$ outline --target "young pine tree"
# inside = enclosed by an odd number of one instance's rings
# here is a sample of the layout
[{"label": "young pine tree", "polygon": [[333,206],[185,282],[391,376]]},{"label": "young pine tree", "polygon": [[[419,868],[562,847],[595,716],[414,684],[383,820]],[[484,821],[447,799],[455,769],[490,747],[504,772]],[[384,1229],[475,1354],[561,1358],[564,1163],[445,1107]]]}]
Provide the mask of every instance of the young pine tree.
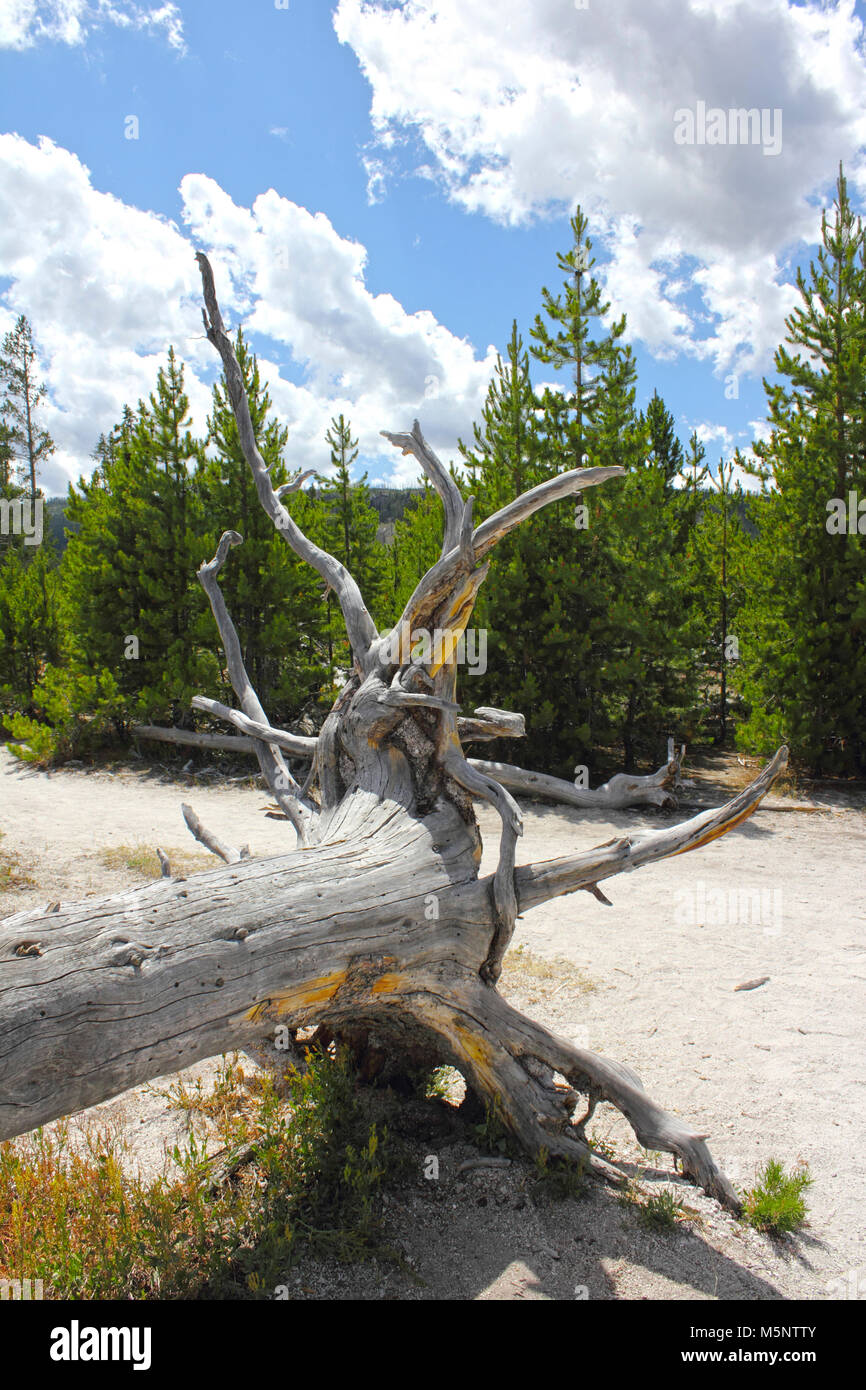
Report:
[{"label": "young pine tree", "polygon": [[409,500],[402,515],[395,520],[393,536],[389,550],[387,622],[389,626],[396,624],[419,581],[439,558],[444,531],[444,524],[442,504],[431,485],[425,480]]},{"label": "young pine tree", "polygon": [[[357,457],[357,439],[352,439],[350,423],[341,414],[332,420],[325,437],[330,447],[330,462],[334,472],[315,494],[320,510],[320,528],[318,535],[324,548],[340,560],[353,575],[375,621],[381,622],[389,610],[389,565],[387,552],[376,536],[380,518],[370,502],[366,472],[359,481],[352,482],[350,469]],[[341,612],[329,591],[326,600],[329,659],[333,671],[350,667],[351,659]]]},{"label": "young pine tree", "polygon": [[841,166],[832,216],[822,215],[821,249],[806,274],[798,272],[801,305],[786,319],[788,348],[780,345],[774,361],[780,382],[764,383],[769,405],[770,437],[753,445],[763,492],[757,514],[759,530],[752,548],[749,600],[740,622],[740,652],[744,668],[743,693],[752,708],[740,735],[742,746],[762,752],[784,740],[815,772],[863,773],[866,765],[866,548],[856,508],[866,496],[866,248],[861,220],[853,215]]},{"label": "young pine tree", "polygon": [[18,462],[21,483],[34,500],[38,495],[37,477],[40,466],[55,450],[50,434],[39,424],[39,409],[46,395],[46,386],[38,382],[37,363],[38,356],[31,325],[26,316],[20,315],[14,329],[5,335],[0,352],[0,418],[5,426],[4,440],[0,442],[0,451],[6,450],[7,461],[3,472],[8,473],[9,452]]},{"label": "young pine tree", "polygon": [[70,487],[67,518],[78,529],[71,535],[62,563],[78,657],[91,668],[108,670],[115,678],[132,715],[155,722],[186,717],[190,701],[215,675],[212,663],[194,642],[202,603],[194,573],[203,556],[202,524],[191,472],[202,450],[189,431],[189,403],[183,388],[183,370],[171,349],[166,369],[159,370],[156,392],[134,413],[127,411],[90,482]]},{"label": "young pine tree", "polygon": [[[470,706],[487,704],[521,711],[525,715],[527,735],[518,755],[529,764],[570,776],[577,761],[587,760],[591,743],[592,687],[591,605],[583,589],[586,560],[592,545],[592,533],[584,528],[585,514],[572,499],[548,508],[499,544],[472,620],[487,631],[488,672],[463,683],[461,693]],[[481,520],[527,489],[574,465],[570,455],[552,446],[539,419],[539,402],[530,380],[529,361],[514,324],[506,360],[499,356],[472,449],[459,442],[464,462],[464,489],[476,496],[476,516]],[[488,756],[513,760],[514,746],[494,744]]]},{"label": "young pine tree", "polygon": [[725,745],[729,735],[733,689],[739,657],[738,619],[744,600],[748,572],[750,539],[744,527],[746,501],[737,473],[743,469],[743,460],[738,450],[730,461],[720,460],[716,476],[709,475],[710,487],[706,490],[699,523],[693,531],[689,570],[692,593],[700,616],[702,641],[701,660],[704,721],[716,744]]},{"label": "young pine tree", "polygon": [[676,486],[683,459],[673,419],[656,392],[643,415],[634,405],[636,374],[629,348],[613,356],[613,369],[603,371],[603,409],[594,462],[615,462],[627,469],[623,482],[600,490],[597,522],[604,535],[604,565],[597,582],[604,597],[606,620],[595,649],[603,674],[604,706],[609,720],[606,741],[622,746],[626,769],[633,770],[639,757],[658,763],[668,735],[686,736],[695,700],[695,669],[696,623],[685,571],[687,532],[682,490]]},{"label": "young pine tree", "polygon": [[579,206],[570,222],[574,244],[568,252],[557,255],[558,267],[566,275],[561,294],[554,296],[545,286],[542,290],[543,307],[550,324],[537,314],[531,335],[536,345],[530,350],[536,360],[568,375],[570,390],[556,391],[546,389],[543,398],[547,435],[558,439],[561,447],[572,459],[560,467],[581,468],[592,448],[594,430],[600,413],[603,373],[612,371],[626,323],[625,314],[605,330],[602,322],[611,305],[602,299],[601,285],[591,272],[596,263],[592,250],[592,241],[587,235],[588,220]]}]

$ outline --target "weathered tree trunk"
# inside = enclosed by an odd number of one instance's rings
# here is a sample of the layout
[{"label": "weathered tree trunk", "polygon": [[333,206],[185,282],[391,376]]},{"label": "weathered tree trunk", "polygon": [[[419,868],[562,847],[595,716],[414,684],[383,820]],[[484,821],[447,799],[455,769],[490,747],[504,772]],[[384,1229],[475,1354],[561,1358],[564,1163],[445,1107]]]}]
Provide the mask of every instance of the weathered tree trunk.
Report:
[{"label": "weathered tree trunk", "polygon": [[[569,1044],[507,1006],[495,988],[517,914],[556,896],[584,889],[603,897],[598,883],[623,871],[700,846],[750,816],[786,762],[783,748],[755,782],[727,805],[661,831],[619,838],[588,852],[515,869],[515,846],[522,829],[520,810],[504,784],[515,770],[465,759],[460,739],[519,731],[519,716],[488,709],[458,721],[455,650],[487,571],[485,557],[497,541],[544,504],[621,473],[619,468],[576,469],[540,485],[473,529],[472,511],[418,429],[388,438],[418,459],[443,501],[446,522],[442,556],[417,587],[393,633],[378,635],[352,575],[300,533],[280,500],[302,480],[274,490],[256,446],[240,373],[220,316],[209,263],[201,254],[207,336],[220,352],[242,444],[262,503],[286,541],[323,576],[341,604],[354,657],[354,670],[316,741],[271,727],[243,668],[237,636],[216,579],[238,535],[225,533],[214,559],[199,572],[222,637],[239,711],[200,698],[195,704],[232,724],[255,747],[263,775],[296,831],[297,849],[258,861],[219,840],[185,807],[187,824],[226,864],[188,879],[165,878],[152,886],[86,902],[17,914],[0,925],[0,1139],[99,1102],[130,1086],[231,1048],[260,1044],[279,1025],[362,1032],[381,1053],[456,1065],[478,1096],[498,1105],[506,1126],[529,1148],[581,1159],[614,1180],[617,1171],[588,1150],[583,1130],[598,1100],[608,1100],[626,1115],[643,1145],[679,1155],[685,1172],[735,1211],[738,1199],[697,1133],[653,1104],[631,1069]],[[490,878],[478,878],[481,844],[472,804],[478,796],[491,802],[502,820],[498,868]],[[437,665],[411,661],[411,633],[417,628],[444,630],[449,637]],[[285,764],[284,754],[309,758],[319,795],[299,785]],[[581,1093],[586,1113],[572,1120]]]}]

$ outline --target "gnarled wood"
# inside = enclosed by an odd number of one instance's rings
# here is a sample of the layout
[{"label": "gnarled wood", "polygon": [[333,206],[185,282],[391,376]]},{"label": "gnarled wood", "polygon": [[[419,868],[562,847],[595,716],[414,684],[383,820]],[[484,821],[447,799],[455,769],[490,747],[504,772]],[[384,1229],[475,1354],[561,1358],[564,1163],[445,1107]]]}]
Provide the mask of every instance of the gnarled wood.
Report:
[{"label": "gnarled wood", "polygon": [[[461,739],[521,736],[522,717],[486,707],[458,718],[455,653],[497,541],[547,503],[622,474],[619,468],[576,469],[539,485],[473,529],[471,506],[424,440],[419,427],[387,438],[419,459],[447,508],[443,554],[417,587],[400,621],[449,633],[440,658],[415,660],[401,627],[380,636],[349,571],[303,536],[281,502],[303,479],[274,490],[256,444],[240,370],[222,321],[209,262],[200,252],[207,336],[220,353],[242,447],[262,504],[287,542],[320,573],[338,597],[353,650],[353,671],[315,740],[273,727],[249,681],[217,578],[238,534],[226,532],[212,561],[199,572],[222,637],[239,711],[199,697],[194,704],[242,731],[211,745],[253,750],[277,800],[295,828],[298,845],[267,859],[249,860],[184,812],[192,832],[227,863],[184,880],[166,878],[139,890],[17,914],[0,924],[0,1139],[109,1098],[130,1086],[234,1047],[261,1048],[277,1024],[375,1040],[380,1052],[453,1063],[480,1097],[497,1102],[505,1124],[524,1145],[584,1160],[608,1178],[620,1175],[587,1148],[584,1126],[600,1098],[620,1108],[643,1143],[679,1156],[687,1173],[734,1211],[739,1201],[698,1134],[651,1102],[632,1070],[568,1043],[508,1007],[494,987],[517,914],[560,894],[599,890],[603,879],[703,845],[750,816],[786,763],[784,748],[751,786],[726,805],[654,833],[620,837],[588,852],[531,865],[514,865],[521,813],[507,788],[560,793],[564,784],[502,765],[466,760]],[[478,795],[492,802],[503,822],[496,873],[479,879],[481,844],[472,804]],[[642,784],[645,800],[664,794],[676,760],[648,779],[616,778],[593,794],[598,805],[619,805]],[[283,752],[310,759],[319,803],[289,773]],[[586,1112],[573,1120],[578,1093],[586,1096]]]}]

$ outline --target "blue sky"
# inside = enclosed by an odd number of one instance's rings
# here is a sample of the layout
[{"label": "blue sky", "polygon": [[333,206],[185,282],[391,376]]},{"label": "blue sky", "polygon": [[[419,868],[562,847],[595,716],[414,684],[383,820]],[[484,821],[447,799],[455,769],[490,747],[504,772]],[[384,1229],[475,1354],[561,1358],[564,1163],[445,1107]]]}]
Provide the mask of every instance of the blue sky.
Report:
[{"label": "blue sky", "polygon": [[[556,252],[569,249],[568,216],[578,200],[589,213],[599,273],[615,314],[626,312],[639,368],[638,403],[661,391],[684,439],[697,428],[713,462],[760,433],[766,400],[761,383],[795,302],[795,267],[808,262],[841,158],[856,207],[866,196],[866,55],[860,2],[792,4],[787,0],[418,0],[244,0],[0,0],[0,332],[22,311],[34,322],[50,397],[45,417],[59,448],[42,481],[54,493],[84,469],[98,435],[151,388],[170,342],[183,356],[196,425],[203,428],[215,366],[213,350],[202,338],[194,247],[210,252],[227,321],[248,329],[289,436],[289,462],[308,467],[326,463],[325,429],[339,410],[352,420],[370,478],[409,482],[415,471],[377,433],[408,428],[415,415],[438,453],[455,458],[457,436],[470,439],[499,350],[504,352],[513,318],[527,341],[544,285],[559,289]],[[677,143],[674,129],[702,109],[753,108],[766,114],[756,143]],[[536,383],[556,378],[536,365]]]}]

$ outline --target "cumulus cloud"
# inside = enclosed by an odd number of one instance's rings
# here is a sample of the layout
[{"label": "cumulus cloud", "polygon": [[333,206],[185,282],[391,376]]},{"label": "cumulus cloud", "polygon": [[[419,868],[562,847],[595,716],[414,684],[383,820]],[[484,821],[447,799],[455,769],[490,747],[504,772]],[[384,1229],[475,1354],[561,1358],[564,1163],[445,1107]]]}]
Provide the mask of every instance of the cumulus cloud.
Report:
[{"label": "cumulus cloud", "polygon": [[[765,369],[792,298],[782,267],[784,249],[815,240],[819,223],[815,197],[823,198],[841,156],[854,185],[866,193],[866,70],[862,26],[851,0],[830,6],[815,0],[629,0],[580,8],[568,0],[401,0],[339,0],[333,21],[339,39],[353,48],[370,86],[372,127],[382,140],[414,134],[425,152],[415,172],[437,179],[452,202],[511,226],[583,204],[611,256],[605,275],[613,311],[630,313],[629,333],[661,357],[684,352],[712,361],[716,371]],[[677,112],[698,110],[752,110],[781,113],[781,149],[766,156],[762,144],[676,144]]]},{"label": "cumulus cloud", "polygon": [[[37,146],[16,135],[0,135],[0,275],[11,282],[0,304],[0,331],[8,330],[17,314],[24,312],[33,323],[51,396],[43,418],[59,447],[42,480],[49,491],[64,490],[67,479],[86,471],[97,437],[116,423],[126,402],[133,406],[150,392],[171,343],[187,368],[186,383],[197,430],[204,430],[217,358],[202,334],[200,284],[192,251],[201,246],[210,253],[227,322],[268,338],[260,357],[275,406],[290,431],[290,463],[322,468],[329,454],[323,438],[331,417],[341,411],[350,418],[367,459],[381,458],[379,472],[403,481],[416,476],[416,465],[396,454],[377,432],[406,429],[417,415],[434,449],[454,455],[457,436],[470,436],[495,363],[493,347],[480,359],[469,342],[454,336],[427,311],[410,314],[389,294],[372,295],[364,283],[365,247],[339,234],[323,213],[314,214],[269,190],[249,208],[237,205],[214,180],[202,174],[187,174],[181,186],[183,228],[94,188],[88,170],[75,155],[44,138]],[[281,346],[302,382],[282,380],[277,363]]]},{"label": "cumulus cloud", "polygon": [[162,33],[171,47],[181,52],[185,51],[182,15],[176,3],[164,3],[158,6],[145,7],[128,0],[3,0],[0,4],[0,47],[21,51],[32,47],[41,41],[61,42],[71,46],[83,44],[91,30],[107,24],[129,29]]},{"label": "cumulus cloud", "polygon": [[372,295],[365,285],[366,248],[340,235],[323,213],[312,213],[271,190],[258,196],[250,209],[237,206],[212,178],[190,174],[181,183],[185,220],[195,240],[209,243],[248,328],[286,345],[306,373],[303,387],[279,386],[280,404],[293,428],[291,445],[321,464],[321,438],[331,415],[341,410],[350,417],[366,456],[383,455],[399,480],[408,480],[418,472],[415,463],[396,459],[378,434],[382,428],[401,429],[417,414],[433,448],[453,451],[457,435],[468,436],[484,397],[496,361],[493,346],[479,359],[469,341],[457,338],[427,310],[409,314],[391,294]]}]

